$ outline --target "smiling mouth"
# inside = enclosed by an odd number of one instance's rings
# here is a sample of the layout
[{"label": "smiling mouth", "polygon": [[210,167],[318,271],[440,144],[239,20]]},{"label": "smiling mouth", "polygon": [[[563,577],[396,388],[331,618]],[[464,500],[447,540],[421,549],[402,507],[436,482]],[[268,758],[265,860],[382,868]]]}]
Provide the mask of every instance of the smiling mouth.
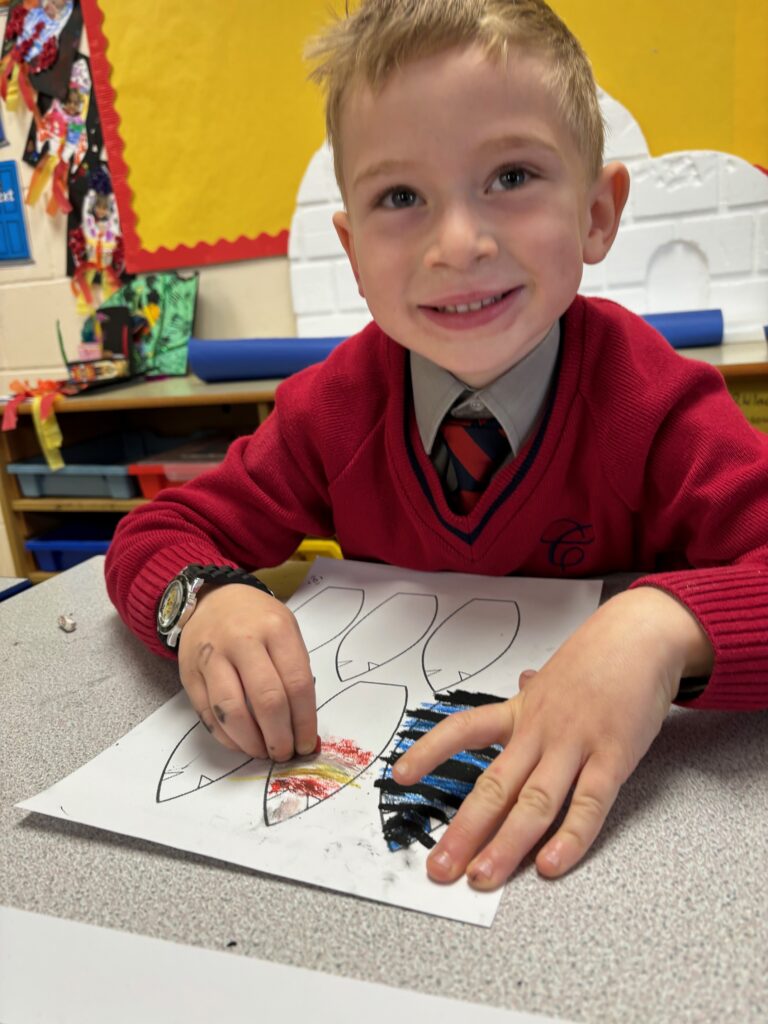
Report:
[{"label": "smiling mouth", "polygon": [[496,304],[505,299],[515,289],[511,289],[497,295],[473,302],[464,304],[427,307],[435,310],[440,313],[453,314],[465,314],[469,312],[476,312],[480,310]]}]

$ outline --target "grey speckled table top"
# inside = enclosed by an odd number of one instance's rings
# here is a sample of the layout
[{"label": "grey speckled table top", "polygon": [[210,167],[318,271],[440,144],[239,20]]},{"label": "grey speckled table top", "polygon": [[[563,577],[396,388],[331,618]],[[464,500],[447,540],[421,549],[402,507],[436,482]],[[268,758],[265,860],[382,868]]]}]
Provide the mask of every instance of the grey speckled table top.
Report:
[{"label": "grey speckled table top", "polygon": [[[121,737],[178,690],[174,666],[148,654],[120,623],[106,596],[99,557],[0,604],[2,797],[0,904],[220,950],[235,942],[234,952],[417,990],[587,1022],[765,1022],[768,1011],[768,713],[735,715],[673,710],[654,746],[622,791],[595,849],[580,868],[559,882],[544,882],[528,863],[507,886],[492,929],[474,927],[300,885],[129,838],[16,810],[13,804],[50,786]],[[68,635],[56,626],[59,614],[73,614],[78,628]]]}]

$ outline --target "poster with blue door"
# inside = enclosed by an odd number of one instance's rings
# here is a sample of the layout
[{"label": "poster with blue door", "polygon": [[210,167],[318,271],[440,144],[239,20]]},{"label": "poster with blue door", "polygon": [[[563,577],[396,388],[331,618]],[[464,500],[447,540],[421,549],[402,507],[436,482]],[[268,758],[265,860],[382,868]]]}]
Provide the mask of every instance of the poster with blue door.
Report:
[{"label": "poster with blue door", "polygon": [[25,261],[30,259],[30,251],[17,165],[14,161],[0,161],[0,263]]}]

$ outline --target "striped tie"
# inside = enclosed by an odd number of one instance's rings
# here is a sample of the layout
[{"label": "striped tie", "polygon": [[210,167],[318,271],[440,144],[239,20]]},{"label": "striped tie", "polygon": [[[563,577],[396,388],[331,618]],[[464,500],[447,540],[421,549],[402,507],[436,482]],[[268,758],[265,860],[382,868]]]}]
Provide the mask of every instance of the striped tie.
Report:
[{"label": "striped tie", "polygon": [[510,444],[498,421],[493,418],[469,419],[446,417],[440,428],[440,434],[446,446],[450,465],[454,468],[457,484],[456,489],[447,496],[454,511],[467,514],[474,508],[495,472],[501,465],[510,452]]}]

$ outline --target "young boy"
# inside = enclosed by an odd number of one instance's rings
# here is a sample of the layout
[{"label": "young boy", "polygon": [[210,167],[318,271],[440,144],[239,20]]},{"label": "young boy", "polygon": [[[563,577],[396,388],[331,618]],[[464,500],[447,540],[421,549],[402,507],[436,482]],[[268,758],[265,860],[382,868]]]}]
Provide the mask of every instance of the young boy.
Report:
[{"label": "young boy", "polygon": [[[323,362],[290,378],[278,389],[274,413],[252,436],[235,441],[223,465],[181,489],[169,490],[122,521],[107,558],[108,592],[131,628],[158,653],[175,644],[190,578],[203,589],[177,643],[181,680],[196,711],[222,744],[279,760],[314,750],[316,718],[309,660],[292,614],[241,570],[281,563],[305,535],[337,536],[346,556],[425,570],[572,577],[635,570],[654,573],[605,603],[537,673],[525,673],[518,697],[447,719],[402,757],[395,777],[409,785],[459,749],[505,745],[429,856],[432,879],[450,882],[464,873],[481,889],[499,886],[549,829],[574,787],[566,815],[535,857],[540,873],[558,877],[579,861],[595,839],[618,792],[652,742],[674,700],[709,709],[768,707],[768,439],[748,426],[712,368],[681,358],[643,321],[613,303],[577,297],[583,264],[602,261],[611,247],[628,193],[628,171],[616,162],[603,167],[603,128],[590,67],[578,43],[542,0],[363,0],[361,7],[314,42],[315,76],[327,89],[328,128],[345,207],[333,220],[375,321]],[[176,572],[191,568],[160,598]]]}]

